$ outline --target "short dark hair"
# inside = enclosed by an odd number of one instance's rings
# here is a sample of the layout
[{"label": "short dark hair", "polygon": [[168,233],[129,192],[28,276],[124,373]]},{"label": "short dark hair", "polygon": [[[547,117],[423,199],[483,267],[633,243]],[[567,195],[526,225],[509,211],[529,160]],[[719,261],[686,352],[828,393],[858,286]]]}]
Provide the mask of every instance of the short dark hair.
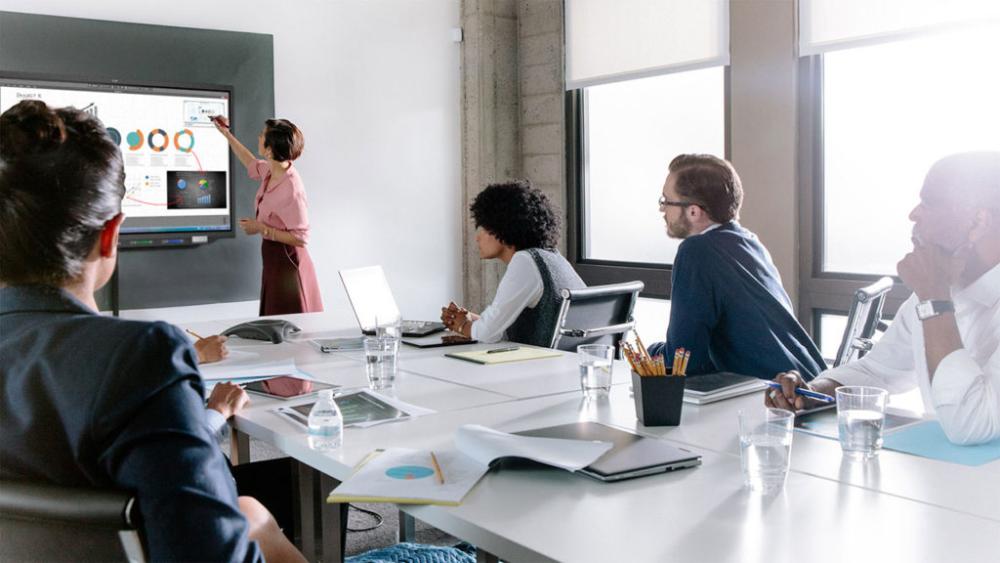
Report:
[{"label": "short dark hair", "polygon": [[97,118],[73,108],[52,109],[39,100],[23,100],[0,115],[0,282],[11,285],[24,284],[62,285],[80,275],[85,260],[106,223],[121,212],[121,204],[125,191],[121,152]]},{"label": "short dark hair", "polygon": [[490,184],[476,196],[470,208],[475,225],[489,232],[502,243],[513,246],[517,251],[532,248],[552,249],[556,247],[559,237],[560,224],[558,215],[553,205],[544,193],[531,186],[529,182],[521,180]]},{"label": "short dark hair", "polygon": [[725,223],[734,220],[738,220],[743,198],[743,191],[740,178],[731,163],[715,156],[706,154],[683,154],[674,158],[669,165],[669,172],[676,177],[675,185],[679,196],[684,199],[696,203],[703,208],[711,219],[718,223]]},{"label": "short dark hair", "polygon": [[269,119],[265,121],[264,140],[264,147],[271,149],[271,159],[281,162],[296,160],[304,150],[304,137],[301,131],[291,122],[285,119]]}]

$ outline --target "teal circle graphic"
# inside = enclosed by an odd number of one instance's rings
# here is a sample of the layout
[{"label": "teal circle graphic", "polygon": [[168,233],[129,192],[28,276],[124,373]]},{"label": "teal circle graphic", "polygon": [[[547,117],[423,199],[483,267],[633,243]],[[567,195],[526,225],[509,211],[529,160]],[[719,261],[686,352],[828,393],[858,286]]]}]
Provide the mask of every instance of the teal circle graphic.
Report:
[{"label": "teal circle graphic", "polygon": [[418,466],[398,466],[387,469],[386,473],[387,476],[394,479],[407,480],[423,479],[434,475],[434,470],[428,467]]},{"label": "teal circle graphic", "polygon": [[120,145],[121,141],[121,136],[120,132],[116,129],[112,127],[108,127],[107,130],[108,135],[110,136],[115,145]]},{"label": "teal circle graphic", "polygon": [[128,132],[126,139],[127,143],[132,147],[136,147],[142,145],[142,138],[141,134],[135,131]]}]

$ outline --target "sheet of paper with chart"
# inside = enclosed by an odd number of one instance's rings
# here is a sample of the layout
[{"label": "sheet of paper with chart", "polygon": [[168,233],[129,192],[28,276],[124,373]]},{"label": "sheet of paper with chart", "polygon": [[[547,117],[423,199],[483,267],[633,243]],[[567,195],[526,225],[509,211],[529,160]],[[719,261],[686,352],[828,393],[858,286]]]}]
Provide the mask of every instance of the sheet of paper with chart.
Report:
[{"label": "sheet of paper with chart", "polygon": [[455,439],[457,450],[434,451],[444,483],[438,477],[429,451],[395,448],[387,450],[377,450],[360,462],[351,476],[329,495],[328,502],[391,502],[401,504],[425,504],[458,505],[464,497],[488,471],[492,462],[503,457],[516,457],[530,459],[569,471],[573,471],[591,464],[613,447],[609,442],[519,436],[476,425],[464,425],[458,429]]}]

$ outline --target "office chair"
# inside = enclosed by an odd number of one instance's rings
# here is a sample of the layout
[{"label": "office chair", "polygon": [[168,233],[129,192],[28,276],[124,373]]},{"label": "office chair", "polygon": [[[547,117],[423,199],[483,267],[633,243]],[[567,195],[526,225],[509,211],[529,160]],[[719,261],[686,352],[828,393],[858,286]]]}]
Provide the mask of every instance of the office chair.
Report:
[{"label": "office chair", "polygon": [[882,321],[882,310],[887,293],[892,289],[894,283],[892,277],[883,277],[874,283],[856,290],[848,316],[847,324],[834,363],[834,367],[862,357],[868,353],[873,347],[872,338],[877,330],[884,332],[889,326]]},{"label": "office chair", "polygon": [[83,488],[73,488],[56,485],[7,480],[0,480],[0,561],[48,561],[52,560],[145,562],[146,556],[143,541],[133,522],[134,498],[124,492]]},{"label": "office chair", "polygon": [[617,349],[626,332],[634,328],[633,312],[639,294],[645,285],[640,281],[589,287],[581,289],[561,289],[563,301],[549,347],[566,351],[575,351],[578,345],[606,343],[612,345]]}]

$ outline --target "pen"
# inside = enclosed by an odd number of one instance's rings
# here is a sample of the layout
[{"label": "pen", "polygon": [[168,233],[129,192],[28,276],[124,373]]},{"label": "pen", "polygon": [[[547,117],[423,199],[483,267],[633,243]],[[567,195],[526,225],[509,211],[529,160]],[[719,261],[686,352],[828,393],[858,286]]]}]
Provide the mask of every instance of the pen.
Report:
[{"label": "pen", "polygon": [[486,352],[487,354],[498,353],[513,351],[519,350],[519,346],[514,346],[510,347],[500,348],[488,350]]},{"label": "pen", "polygon": [[185,329],[185,331],[196,338],[200,340],[204,339],[205,338],[201,336],[195,332],[189,329]]},{"label": "pen", "polygon": [[445,482],[443,472],[433,451],[431,450],[430,455],[433,466],[438,479],[439,484],[443,485]]},{"label": "pen", "polygon": [[[811,398],[826,403],[834,403],[835,399],[828,395],[799,387],[795,389],[795,393],[805,397]],[[781,383],[773,382],[767,382],[770,387],[777,389],[782,389]]]}]

